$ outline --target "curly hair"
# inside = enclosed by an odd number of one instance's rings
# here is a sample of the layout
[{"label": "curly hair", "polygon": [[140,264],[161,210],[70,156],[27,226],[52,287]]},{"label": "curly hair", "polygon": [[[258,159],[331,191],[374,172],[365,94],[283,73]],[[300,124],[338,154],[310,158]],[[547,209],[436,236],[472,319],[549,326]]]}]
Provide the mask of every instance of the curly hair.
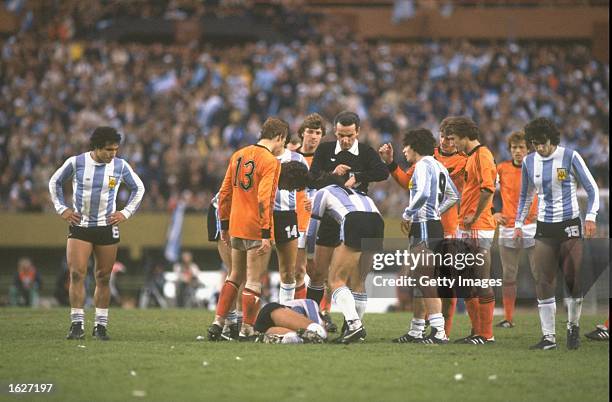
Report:
[{"label": "curly hair", "polygon": [[423,156],[430,155],[434,155],[434,150],[437,144],[436,140],[430,130],[423,128],[418,129],[410,130],[404,135],[403,144],[405,146],[410,146],[414,151]]},{"label": "curly hair", "polygon": [[100,149],[110,144],[119,144],[121,141],[121,136],[115,128],[107,126],[100,126],[95,129],[90,137],[90,150]]},{"label": "curly hair", "polygon": [[308,169],[306,165],[299,161],[289,161],[281,164],[281,169],[278,184],[278,189],[291,190],[303,190],[310,182],[310,178]]},{"label": "curly hair", "polygon": [[552,121],[546,118],[540,117],[531,121],[524,127],[525,137],[528,143],[536,142],[545,143],[548,139],[552,145],[558,145],[560,142],[560,131]]},{"label": "curly hair", "polygon": [[524,141],[525,142],[528,149],[529,151],[532,148],[531,143],[526,140],[525,132],[522,130],[517,130],[519,131],[514,131],[508,136],[507,141],[508,150],[510,150],[513,143],[514,144],[519,143]]},{"label": "curly hair", "polygon": [[440,130],[445,136],[454,135],[460,138],[468,137],[471,140],[479,140],[481,136],[480,130],[475,122],[468,117],[462,116],[451,116],[444,119],[441,123]]}]

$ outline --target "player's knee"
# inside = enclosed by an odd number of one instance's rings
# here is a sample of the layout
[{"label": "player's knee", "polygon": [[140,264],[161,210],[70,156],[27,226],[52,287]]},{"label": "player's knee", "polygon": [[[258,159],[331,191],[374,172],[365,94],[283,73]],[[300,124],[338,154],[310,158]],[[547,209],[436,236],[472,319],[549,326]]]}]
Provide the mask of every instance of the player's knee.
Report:
[{"label": "player's knee", "polygon": [[79,283],[83,282],[84,278],[84,275],[81,273],[75,270],[72,270],[70,273],[70,278],[72,283]]},{"label": "player's knee", "polygon": [[289,270],[281,272],[280,273],[280,278],[282,283],[292,283],[295,279],[295,274],[293,271]]},{"label": "player's knee", "polygon": [[111,273],[109,272],[97,271],[95,275],[97,285],[108,285],[110,280]]}]

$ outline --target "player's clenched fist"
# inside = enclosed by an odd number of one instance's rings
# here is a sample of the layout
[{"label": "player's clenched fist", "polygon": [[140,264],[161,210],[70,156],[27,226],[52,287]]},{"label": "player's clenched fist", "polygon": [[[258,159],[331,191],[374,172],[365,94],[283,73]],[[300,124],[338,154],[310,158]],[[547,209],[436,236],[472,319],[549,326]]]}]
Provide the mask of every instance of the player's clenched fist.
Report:
[{"label": "player's clenched fist", "polygon": [[393,162],[393,148],[391,144],[390,143],[386,143],[381,146],[378,151],[381,158],[386,164],[389,164]]}]

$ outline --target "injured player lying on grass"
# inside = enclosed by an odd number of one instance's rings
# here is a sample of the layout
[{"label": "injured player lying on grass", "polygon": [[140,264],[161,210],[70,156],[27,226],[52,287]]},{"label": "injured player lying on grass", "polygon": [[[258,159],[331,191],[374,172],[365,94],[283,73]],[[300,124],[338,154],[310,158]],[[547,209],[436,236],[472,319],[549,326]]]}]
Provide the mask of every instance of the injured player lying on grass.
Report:
[{"label": "injured player lying on grass", "polygon": [[254,342],[292,344],[303,343],[324,343],[327,339],[327,333],[322,326],[323,322],[320,316],[317,304],[313,300],[307,299],[297,299],[299,300],[288,301],[284,304],[274,303],[269,303],[262,308],[259,312],[255,323],[254,328],[258,335]]}]

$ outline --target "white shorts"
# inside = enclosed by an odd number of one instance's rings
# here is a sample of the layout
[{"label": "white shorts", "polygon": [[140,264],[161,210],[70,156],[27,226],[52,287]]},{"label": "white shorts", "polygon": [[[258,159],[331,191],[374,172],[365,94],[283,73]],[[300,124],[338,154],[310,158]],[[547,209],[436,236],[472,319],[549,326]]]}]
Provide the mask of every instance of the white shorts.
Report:
[{"label": "white shorts", "polygon": [[519,243],[515,242],[513,238],[515,228],[500,226],[499,235],[499,245],[510,248],[529,248],[535,246],[535,241],[534,237],[536,232],[537,225],[535,223],[531,224],[523,225],[523,241]]},{"label": "white shorts", "polygon": [[458,228],[456,239],[470,239],[474,240],[475,246],[485,249],[490,249],[492,245],[495,232],[495,230],[481,230],[475,229],[469,230],[465,230]]},{"label": "white shorts", "polygon": [[306,233],[305,231],[301,231],[300,233],[299,231],[298,244],[298,249],[305,249],[306,247]]}]

